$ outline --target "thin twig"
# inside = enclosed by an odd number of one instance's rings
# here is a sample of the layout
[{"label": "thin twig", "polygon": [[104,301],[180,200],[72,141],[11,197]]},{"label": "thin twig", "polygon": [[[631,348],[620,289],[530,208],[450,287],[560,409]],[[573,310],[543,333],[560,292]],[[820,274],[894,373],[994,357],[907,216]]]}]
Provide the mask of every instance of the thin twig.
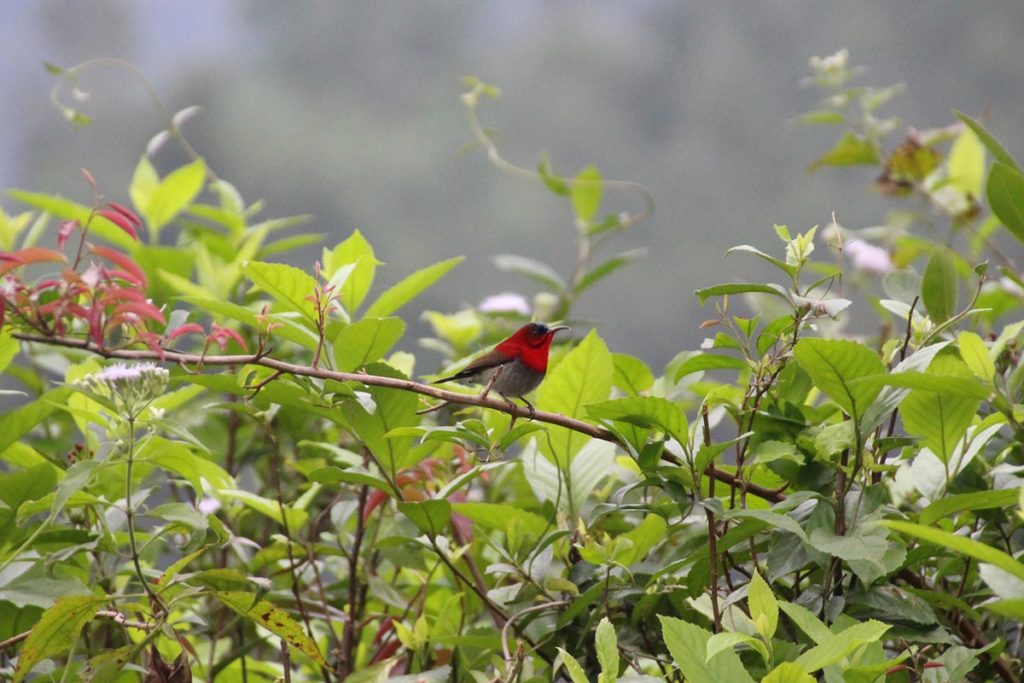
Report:
[{"label": "thin twig", "polygon": [[[148,349],[113,349],[102,347],[83,339],[42,336],[16,332],[11,336],[22,341],[75,349],[95,354],[108,359],[141,360],[191,364],[202,363],[208,366],[229,366],[256,365],[289,374],[403,390],[457,404],[478,406],[566,428],[607,442],[620,443],[609,430],[562,414],[526,408],[506,401],[440,389],[434,386],[413,381],[356,372],[343,372],[311,367],[278,360],[263,354],[242,354],[206,356],[166,349],[155,351]],[[732,487],[737,487],[771,502],[780,502],[785,499],[780,490],[774,490],[746,481],[740,482],[734,475],[715,469],[714,478]],[[682,464],[679,459],[666,451],[662,456],[675,464]]]},{"label": "thin twig", "polygon": [[[710,563],[709,576],[714,632],[720,634],[722,626],[718,592],[718,574],[719,560],[717,546],[717,531],[715,517],[710,507],[704,506],[708,525],[708,536]],[[704,447],[711,447],[711,438],[707,404],[703,403],[701,411],[703,425]],[[715,480],[713,474],[709,478],[709,499],[715,499]],[[708,466],[711,472],[715,471],[713,459]],[[699,479],[697,483],[699,491],[700,485]]]}]

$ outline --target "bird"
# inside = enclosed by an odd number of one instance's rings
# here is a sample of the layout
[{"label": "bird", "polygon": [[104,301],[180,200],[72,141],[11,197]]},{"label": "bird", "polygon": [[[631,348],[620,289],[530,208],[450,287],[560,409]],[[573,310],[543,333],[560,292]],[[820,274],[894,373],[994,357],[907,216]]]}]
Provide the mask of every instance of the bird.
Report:
[{"label": "bird", "polygon": [[536,415],[535,408],[524,396],[540,385],[546,373],[550,347],[556,332],[571,329],[563,325],[550,326],[541,322],[532,322],[523,326],[488,352],[473,361],[458,373],[441,379],[435,380],[433,384],[462,380],[485,384],[481,397],[486,397],[491,390],[496,391],[514,408],[514,398],[521,398],[529,408],[531,419]]}]

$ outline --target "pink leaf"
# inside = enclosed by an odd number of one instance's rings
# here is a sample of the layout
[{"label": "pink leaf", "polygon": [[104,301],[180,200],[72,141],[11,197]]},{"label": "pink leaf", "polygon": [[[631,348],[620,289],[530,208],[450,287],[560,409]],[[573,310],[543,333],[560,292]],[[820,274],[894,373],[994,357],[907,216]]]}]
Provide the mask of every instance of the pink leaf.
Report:
[{"label": "pink leaf", "polygon": [[130,220],[122,214],[114,210],[106,209],[97,212],[97,214],[114,224],[128,234],[133,240],[138,241],[138,234],[136,229]]},{"label": "pink leaf", "polygon": [[180,336],[196,333],[201,334],[206,334],[204,329],[199,323],[188,323],[179,326],[169,333],[167,337],[168,341],[173,340]]},{"label": "pink leaf", "polygon": [[67,220],[61,222],[57,238],[57,244],[60,249],[64,249],[73,232],[79,228],[80,224],[78,220]]},{"label": "pink leaf", "polygon": [[145,288],[147,284],[147,278],[142,268],[129,257],[122,253],[108,247],[89,245],[90,252],[115,264],[132,275],[139,285]]}]

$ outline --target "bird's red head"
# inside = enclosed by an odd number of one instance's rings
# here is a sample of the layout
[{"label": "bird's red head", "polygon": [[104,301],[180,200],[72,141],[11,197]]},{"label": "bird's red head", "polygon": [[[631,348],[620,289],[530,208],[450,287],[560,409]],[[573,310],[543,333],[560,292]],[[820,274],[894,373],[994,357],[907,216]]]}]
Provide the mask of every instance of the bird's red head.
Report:
[{"label": "bird's red head", "polygon": [[525,325],[504,341],[497,345],[495,350],[513,358],[518,356],[527,367],[542,372],[546,372],[550,346],[556,333],[570,328],[562,325],[550,326],[544,323],[534,322]]}]

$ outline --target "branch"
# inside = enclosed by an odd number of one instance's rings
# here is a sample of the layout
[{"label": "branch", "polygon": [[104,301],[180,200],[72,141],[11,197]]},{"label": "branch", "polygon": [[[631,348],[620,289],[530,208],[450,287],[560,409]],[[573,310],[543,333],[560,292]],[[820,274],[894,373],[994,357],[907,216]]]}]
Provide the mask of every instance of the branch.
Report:
[{"label": "branch", "polygon": [[[167,362],[189,365],[225,366],[254,365],[268,368],[280,373],[344,382],[352,382],[407,391],[430,397],[447,403],[478,406],[562,427],[605,441],[622,445],[613,433],[606,429],[562,414],[538,410],[534,411],[499,399],[450,391],[413,381],[356,372],[341,372],[285,362],[260,354],[245,354],[212,356],[171,350],[121,349],[102,347],[86,340],[64,337],[51,337],[16,332],[11,336],[22,341],[81,350],[110,359]],[[771,502],[780,502],[786,498],[781,491],[769,489],[737,478],[716,468],[710,468],[704,473],[730,486],[744,490]],[[674,464],[683,465],[682,461],[666,451],[662,456]]]},{"label": "branch", "polygon": [[[951,609],[946,613],[949,619],[956,628],[967,647],[976,648],[987,648],[988,642],[976,624],[956,609]],[[1020,679],[1013,671],[1004,653],[994,656],[986,652],[980,656],[991,665],[1006,683],[1019,683]],[[920,590],[936,590],[907,568],[903,568],[895,576],[914,588]]]}]

